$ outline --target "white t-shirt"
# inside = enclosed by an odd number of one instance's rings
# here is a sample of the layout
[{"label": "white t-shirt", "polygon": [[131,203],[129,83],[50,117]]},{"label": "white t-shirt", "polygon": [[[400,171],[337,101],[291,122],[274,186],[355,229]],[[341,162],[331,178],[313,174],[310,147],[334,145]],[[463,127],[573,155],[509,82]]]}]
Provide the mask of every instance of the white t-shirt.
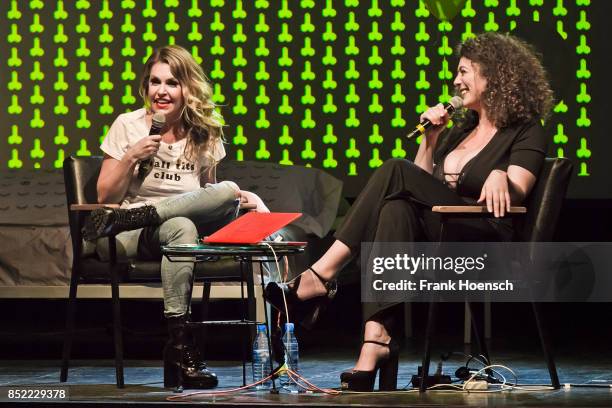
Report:
[{"label": "white t-shirt", "polygon": [[[121,205],[122,208],[136,207],[148,203],[153,203],[170,196],[200,189],[200,174],[208,169],[212,164],[209,158],[202,156],[193,161],[188,161],[184,155],[186,144],[186,137],[178,142],[170,144],[162,142],[159,150],[153,158],[154,165],[153,169],[143,181],[137,178],[138,166],[135,167],[131,182],[126,195]],[[146,122],[146,110],[142,108],[135,111],[119,115],[111,126],[101,146],[102,151],[116,160],[121,160],[127,150],[141,139],[149,134],[149,128]],[[214,158],[217,162],[224,158],[226,154],[222,143],[219,138],[212,152]]]}]

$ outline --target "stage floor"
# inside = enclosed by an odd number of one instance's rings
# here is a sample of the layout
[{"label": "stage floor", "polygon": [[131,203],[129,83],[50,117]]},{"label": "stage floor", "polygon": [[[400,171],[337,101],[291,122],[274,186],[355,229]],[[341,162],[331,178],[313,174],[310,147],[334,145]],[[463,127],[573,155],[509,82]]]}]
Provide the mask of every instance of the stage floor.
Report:
[{"label": "stage floor", "polygon": [[[410,377],[416,370],[420,356],[415,353],[403,352],[397,387],[404,390],[393,393],[344,393],[340,395],[328,395],[321,393],[290,394],[284,391],[275,396],[265,391],[247,391],[223,394],[203,394],[187,396],[193,390],[185,390],[185,394],[175,394],[163,388],[161,361],[127,361],[125,372],[126,387],[118,390],[114,385],[115,380],[113,362],[107,360],[85,361],[74,361],[66,384],[59,383],[59,361],[38,361],[28,360],[0,362],[0,385],[5,395],[9,388],[17,389],[21,386],[46,385],[50,388],[67,387],[71,403],[75,405],[82,403],[97,406],[116,403],[135,403],[144,406],[155,406],[169,403],[168,397],[184,395],[183,405],[201,404],[263,406],[302,405],[313,406],[345,406],[355,404],[364,407],[429,406],[612,406],[612,357],[609,352],[604,355],[562,353],[556,358],[561,383],[569,385],[559,390],[545,390],[533,391],[517,390],[487,393],[467,393],[447,391],[429,391],[423,395],[410,389]],[[301,357],[300,370],[302,375],[321,388],[334,388],[339,386],[339,374],[353,365],[355,354],[344,351],[311,352]],[[539,350],[531,352],[519,352],[503,353],[493,351],[494,363],[508,366],[517,374],[519,385],[532,386],[548,384],[550,380]],[[242,365],[238,362],[211,361],[209,366],[219,376],[220,384],[216,391],[242,386]],[[465,359],[453,358],[444,365],[444,372],[453,376],[456,369],[465,363]],[[435,369],[440,353],[436,353],[432,362]],[[0,399],[2,405],[9,402],[3,394]],[[28,400],[28,407],[39,401]],[[247,373],[250,378],[250,366]]]}]

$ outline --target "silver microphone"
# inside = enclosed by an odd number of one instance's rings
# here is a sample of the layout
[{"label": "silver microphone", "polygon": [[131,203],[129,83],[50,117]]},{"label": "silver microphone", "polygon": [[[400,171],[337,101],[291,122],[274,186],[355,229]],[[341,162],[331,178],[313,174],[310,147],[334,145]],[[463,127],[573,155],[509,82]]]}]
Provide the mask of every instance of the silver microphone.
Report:
[{"label": "silver microphone", "polygon": [[[444,108],[448,113],[451,117],[457,109],[459,109],[463,106],[463,102],[461,96],[454,96],[448,103],[444,105]],[[426,130],[433,126],[433,125],[430,121],[426,119],[418,124],[413,131],[406,136],[409,140],[410,139],[416,136],[424,134]]]}]

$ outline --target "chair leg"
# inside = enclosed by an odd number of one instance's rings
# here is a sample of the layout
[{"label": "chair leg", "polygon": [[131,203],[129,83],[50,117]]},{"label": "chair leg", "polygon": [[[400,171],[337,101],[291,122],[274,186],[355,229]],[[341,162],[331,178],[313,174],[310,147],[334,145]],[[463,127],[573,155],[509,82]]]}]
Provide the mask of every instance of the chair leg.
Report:
[{"label": "chair leg", "polygon": [[413,331],[412,304],[409,302],[405,302],[404,305],[404,338],[409,339],[413,337]]},{"label": "chair leg", "polygon": [[[420,375],[421,377],[421,381],[419,387],[419,392],[425,392],[427,387],[427,379],[429,375],[429,370],[431,354],[431,345],[435,324],[436,312],[437,304],[434,297],[432,297],[429,304],[427,323],[426,331],[425,335],[424,354],[422,362]],[[439,236],[439,245],[444,241],[445,233],[445,226],[447,219],[443,214],[441,218]]]},{"label": "chair leg", "polygon": [[484,304],[484,336],[485,340],[490,340],[492,337],[492,302],[488,299]]},{"label": "chair leg", "polygon": [[464,307],[464,344],[471,344],[472,340],[471,339],[471,331],[472,327],[471,320],[471,312],[468,304],[466,300]]},{"label": "chair leg", "polygon": [[[482,302],[467,302],[471,317],[473,336],[475,341],[471,343],[472,355],[480,355],[484,356],[488,364],[491,364],[491,360],[485,338],[484,329],[484,324],[485,304]],[[494,376],[494,371],[489,368],[484,371],[490,376]]]},{"label": "chair leg", "polygon": [[425,392],[427,387],[426,380],[428,376],[429,372],[430,359],[431,353],[431,341],[432,341],[435,324],[436,309],[437,305],[435,301],[431,301],[429,304],[428,316],[426,332],[425,336],[424,353],[421,369],[421,382],[419,388],[419,392]]},{"label": "chair leg", "polygon": [[74,336],[77,294],[78,285],[80,276],[78,268],[78,254],[75,254],[75,261],[73,262],[72,269],[66,317],[66,327],[64,336],[64,340],[62,356],[62,362],[60,376],[60,382],[66,382],[68,377],[69,362],[71,353],[71,349]]},{"label": "chair leg", "polygon": [[482,354],[489,362],[490,359],[487,345],[485,341],[483,324],[481,324],[484,320],[484,304],[482,303],[468,302],[467,305],[469,309],[471,318],[471,323],[474,340],[472,343],[472,354]]},{"label": "chair leg", "polygon": [[122,330],[120,309],[119,288],[116,263],[116,242],[114,236],[109,236],[109,248],[110,256],[109,271],[111,278],[112,307],[113,311],[113,331],[115,351],[116,382],[118,388],[124,388],[123,354]]},{"label": "chair leg", "polygon": [[551,383],[554,389],[560,389],[560,383],[554,360],[552,353],[550,349],[550,344],[545,330],[543,326],[543,322],[541,316],[541,308],[539,303],[532,302],[532,306],[536,323],[545,359],[546,360],[549,373],[551,379]]}]

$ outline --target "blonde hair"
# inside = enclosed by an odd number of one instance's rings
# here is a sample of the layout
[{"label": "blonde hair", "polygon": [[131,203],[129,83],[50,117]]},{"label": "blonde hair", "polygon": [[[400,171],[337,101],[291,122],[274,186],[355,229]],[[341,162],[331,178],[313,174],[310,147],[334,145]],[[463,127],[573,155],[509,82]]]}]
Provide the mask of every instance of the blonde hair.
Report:
[{"label": "blonde hair", "polygon": [[212,166],[216,165],[213,153],[219,139],[223,139],[222,122],[222,116],[215,110],[216,106],[212,101],[212,88],[202,68],[187,50],[177,45],[168,45],[159,48],[154,51],[145,64],[139,89],[139,93],[148,111],[151,108],[149,98],[147,97],[151,70],[154,65],[159,62],[168,64],[172,75],[180,82],[184,102],[180,114],[181,124],[187,135],[187,143],[184,156],[189,160],[196,159],[202,155],[209,159]]}]

